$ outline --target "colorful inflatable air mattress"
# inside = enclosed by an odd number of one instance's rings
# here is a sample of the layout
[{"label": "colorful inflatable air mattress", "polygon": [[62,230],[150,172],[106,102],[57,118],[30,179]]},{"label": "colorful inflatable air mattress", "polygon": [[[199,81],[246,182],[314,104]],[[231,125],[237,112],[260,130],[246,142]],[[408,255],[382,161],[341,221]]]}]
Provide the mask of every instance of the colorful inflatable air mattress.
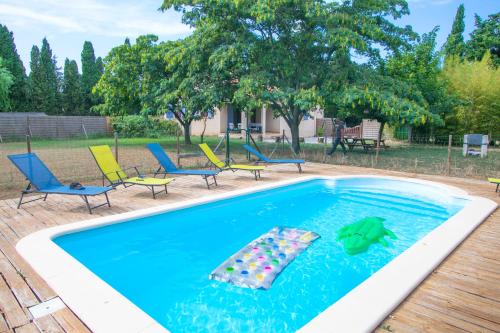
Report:
[{"label": "colorful inflatable air mattress", "polygon": [[297,256],[303,251],[310,246],[313,241],[320,237],[318,234],[309,231],[293,228],[275,227],[270,231],[263,235],[246,246],[225,261],[219,266],[209,275],[209,279],[230,283],[240,287],[256,289],[269,289],[274,280],[281,271]]}]

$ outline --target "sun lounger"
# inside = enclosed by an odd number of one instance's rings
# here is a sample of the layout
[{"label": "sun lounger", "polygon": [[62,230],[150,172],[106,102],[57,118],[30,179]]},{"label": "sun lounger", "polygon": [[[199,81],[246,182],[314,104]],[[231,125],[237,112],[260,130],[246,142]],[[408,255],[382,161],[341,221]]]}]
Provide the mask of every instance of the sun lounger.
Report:
[{"label": "sun lounger", "polygon": [[[144,186],[152,192],[153,198],[156,198],[156,195],[163,192],[168,193],[167,189],[167,185],[174,180],[170,178],[161,179],[150,177],[146,177],[140,173],[137,167],[133,167],[138,175],[134,177],[129,177],[119,165],[116,160],[109,146],[107,145],[103,145],[99,146],[93,146],[89,147],[90,151],[103,175],[103,185],[106,178],[111,185],[115,187],[122,184],[125,188],[134,185],[139,185]],[[164,187],[164,190],[158,191],[160,192],[155,191],[155,187],[160,187],[158,186]]]},{"label": "sun lounger", "polygon": [[300,174],[302,171],[301,164],[305,164],[305,160],[301,159],[271,159],[261,153],[256,149],[246,144],[242,146],[249,152],[259,158],[259,160],[255,162],[258,163],[279,164],[295,164],[298,168]]},{"label": "sun lounger", "polygon": [[500,191],[499,190],[500,184],[500,178],[488,178],[488,181],[491,183],[496,184],[496,192]]},{"label": "sun lounger", "polygon": [[[25,154],[9,155],[8,157],[11,161],[27,179],[29,182],[28,186],[23,190],[17,208],[19,209],[22,204],[42,199],[46,201],[48,194],[74,195],[80,196],[84,201],[90,214],[92,214],[93,209],[106,205],[110,206],[109,199],[107,193],[112,187],[88,186],[78,186],[64,185],[54,176],[50,170],[38,157],[35,153],[27,153]],[[102,194],[106,197],[106,203],[97,206],[91,207],[88,200],[88,196],[96,196]],[[39,198],[23,202],[24,195],[32,193],[38,193],[45,195]]]},{"label": "sun lounger", "polygon": [[260,177],[260,172],[266,168],[262,166],[256,166],[241,164],[227,164],[219,160],[219,159],[206,143],[201,143],[203,144],[199,144],[200,149],[201,149],[208,159],[215,167],[221,171],[228,170],[235,172],[239,170],[243,170],[250,171],[254,176],[257,181]]},{"label": "sun lounger", "polygon": [[[165,152],[158,143],[150,143],[146,145],[147,147],[156,159],[160,165],[158,169],[156,170],[154,175],[160,174],[189,175],[198,175],[202,177],[205,181],[208,189],[212,185],[217,185],[216,177],[220,170],[205,170],[183,169],[178,169]],[[213,178],[213,183],[209,183],[209,177]]]}]

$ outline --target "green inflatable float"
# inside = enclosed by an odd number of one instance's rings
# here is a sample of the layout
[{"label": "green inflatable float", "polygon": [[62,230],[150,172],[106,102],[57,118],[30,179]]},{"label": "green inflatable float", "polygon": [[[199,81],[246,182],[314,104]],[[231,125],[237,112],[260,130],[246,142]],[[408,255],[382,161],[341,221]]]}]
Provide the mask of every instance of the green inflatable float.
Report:
[{"label": "green inflatable float", "polygon": [[346,251],[348,254],[353,255],[366,251],[372,243],[379,243],[384,246],[388,246],[388,242],[383,237],[388,236],[393,239],[397,238],[393,232],[385,228],[383,222],[385,219],[378,217],[366,217],[351,224],[343,227],[338,231],[337,240],[342,240]]}]

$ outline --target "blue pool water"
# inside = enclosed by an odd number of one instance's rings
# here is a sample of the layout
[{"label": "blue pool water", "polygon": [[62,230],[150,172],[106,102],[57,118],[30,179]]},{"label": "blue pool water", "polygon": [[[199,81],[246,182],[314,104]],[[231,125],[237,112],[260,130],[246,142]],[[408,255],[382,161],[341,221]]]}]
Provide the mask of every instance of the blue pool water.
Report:
[{"label": "blue pool water", "polygon": [[[465,200],[449,197],[444,191],[402,181],[360,178],[341,180],[314,180],[131,221],[60,236],[53,241],[135,304],[172,332],[293,332],[304,325],[398,255],[461,209],[465,205]],[[208,279],[209,273],[226,259],[251,241],[270,230],[274,226],[295,227],[317,232],[321,237],[284,269],[269,290],[246,289]],[[367,252],[354,256],[347,255],[336,238],[338,228],[368,216],[385,217],[385,226],[398,236],[398,240],[390,240],[391,246],[372,245]]]}]

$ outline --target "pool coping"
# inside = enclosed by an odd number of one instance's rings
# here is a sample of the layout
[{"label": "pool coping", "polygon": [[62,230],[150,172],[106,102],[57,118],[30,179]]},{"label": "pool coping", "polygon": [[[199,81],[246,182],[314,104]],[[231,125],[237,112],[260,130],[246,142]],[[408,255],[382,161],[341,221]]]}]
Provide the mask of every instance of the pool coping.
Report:
[{"label": "pool coping", "polygon": [[[313,175],[232,191],[158,206],[125,213],[87,220],[41,230],[25,237],[17,243],[16,248],[21,255],[91,330],[96,333],[114,331],[136,333],[170,332],[155,320],[54,243],[52,239],[62,235],[167,212],[280,187],[317,179],[329,179],[333,180],[359,178],[374,178],[398,180],[427,185],[446,191],[449,195],[470,200],[468,204],[452,217],[440,225],[317,316],[300,329],[299,332],[371,332],[395,308],[478,226],[496,209],[497,204],[489,199],[470,195],[458,188],[431,181],[402,177],[368,175],[336,176]],[[379,285],[390,285],[392,288],[380,288]]]}]

